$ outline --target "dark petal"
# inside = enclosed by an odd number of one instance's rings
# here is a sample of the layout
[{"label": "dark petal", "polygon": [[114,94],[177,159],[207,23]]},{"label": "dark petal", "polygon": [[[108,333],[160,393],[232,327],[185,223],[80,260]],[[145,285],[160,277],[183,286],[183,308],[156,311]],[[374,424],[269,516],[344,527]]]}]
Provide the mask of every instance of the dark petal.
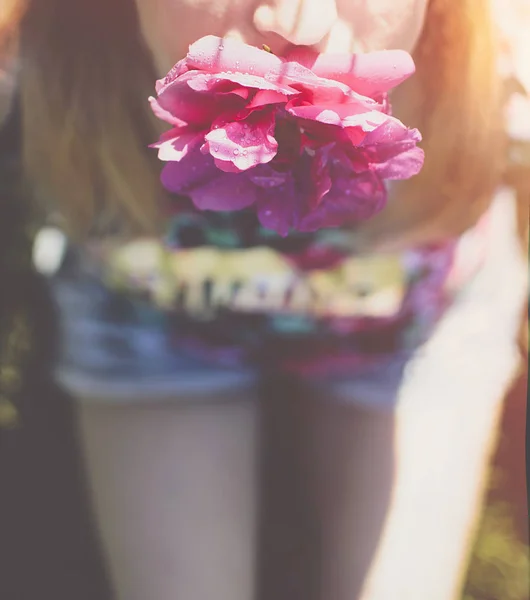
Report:
[{"label": "dark petal", "polygon": [[245,174],[224,173],[218,170],[218,176],[202,185],[198,185],[188,192],[196,207],[201,210],[224,211],[234,211],[243,209],[255,203],[257,199],[257,189],[252,182],[249,181]]},{"label": "dark petal", "polygon": [[319,206],[303,218],[299,225],[299,231],[315,231],[319,229],[330,227],[337,227],[349,223],[353,223],[371,218],[385,206],[387,198],[387,191],[379,177],[375,173],[367,172],[359,175],[352,173],[350,177],[340,177],[335,180],[332,190],[325,196]]},{"label": "dark petal", "polygon": [[287,236],[291,227],[296,229],[302,213],[301,207],[303,203],[303,199],[296,188],[294,181],[291,179],[286,183],[268,190],[262,189],[259,192],[259,198],[257,206],[258,210],[258,218],[263,227],[275,231],[283,237]]},{"label": "dark petal", "polygon": [[162,184],[167,190],[173,193],[185,194],[190,188],[197,185],[210,180],[216,176],[219,172],[215,165],[211,156],[202,154],[198,148],[188,154],[179,162],[170,161],[166,163],[162,170],[161,177]]}]

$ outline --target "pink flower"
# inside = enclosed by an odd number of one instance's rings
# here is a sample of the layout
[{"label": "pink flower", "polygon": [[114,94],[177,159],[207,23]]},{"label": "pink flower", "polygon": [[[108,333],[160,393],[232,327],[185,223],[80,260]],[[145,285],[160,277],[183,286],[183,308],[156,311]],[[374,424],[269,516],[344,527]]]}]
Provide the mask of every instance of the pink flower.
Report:
[{"label": "pink flower", "polygon": [[315,54],[296,47],[286,59],[236,41],[207,36],[191,45],[188,54],[156,86],[157,98],[149,98],[154,115],[173,126],[155,143],[160,160],[167,162],[162,173],[162,183],[169,191],[188,196],[199,210],[230,211],[254,207],[262,225],[284,236],[292,229],[310,231],[370,218],[385,206],[387,196],[385,180],[408,178],[418,173],[423,164],[423,151],[415,145],[422,139],[418,130],[407,128],[390,113],[387,92],[415,72],[411,56],[402,51],[387,51],[355,56]]}]

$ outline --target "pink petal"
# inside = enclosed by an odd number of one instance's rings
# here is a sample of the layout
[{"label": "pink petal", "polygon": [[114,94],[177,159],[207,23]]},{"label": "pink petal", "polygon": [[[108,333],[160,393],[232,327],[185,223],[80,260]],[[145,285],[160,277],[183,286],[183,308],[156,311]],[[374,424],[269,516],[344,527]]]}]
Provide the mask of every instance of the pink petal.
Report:
[{"label": "pink petal", "polygon": [[[309,133],[317,141],[317,145],[331,141],[347,140],[354,145],[358,145],[362,143],[368,133],[373,131],[385,123],[389,117],[385,114],[377,111],[370,111],[366,112],[362,106],[338,105],[330,107],[323,107],[311,105],[299,106],[293,106],[287,103],[287,112],[301,120],[300,127]],[[324,126],[333,126],[340,127],[344,132],[342,137],[332,128]],[[357,114],[351,114],[355,110]],[[311,140],[308,141],[311,146]]]},{"label": "pink petal", "polygon": [[363,145],[367,146],[388,143],[402,142],[404,141],[414,143],[421,141],[421,135],[417,129],[408,129],[401,121],[394,117],[390,116],[378,117],[374,115],[371,118],[375,124],[380,121],[379,126],[374,128],[366,137]]},{"label": "pink petal", "polygon": [[194,90],[200,92],[207,92],[219,94],[239,94],[244,100],[248,99],[251,90],[260,90],[269,92],[266,103],[264,96],[258,96],[258,104],[261,99],[261,104],[285,102],[288,96],[292,96],[299,93],[288,86],[266,80],[265,78],[254,75],[234,72],[229,72],[207,73],[194,71],[187,78],[188,86]]},{"label": "pink petal", "polygon": [[174,65],[164,78],[163,78],[155,82],[155,89],[157,94],[161,93],[161,92],[165,86],[171,83],[178,77],[188,71],[188,68],[186,64],[186,59],[182,59]]},{"label": "pink petal", "polygon": [[158,158],[163,161],[174,161],[179,162],[197,145],[201,142],[204,137],[204,132],[189,131],[185,129],[174,128],[162,134],[158,142],[152,145],[153,148],[158,148]]},{"label": "pink petal", "polygon": [[187,123],[181,119],[180,119],[175,116],[169,111],[163,108],[160,104],[157,99],[153,97],[149,97],[149,102],[152,110],[154,114],[157,118],[177,127],[187,126]]},{"label": "pink petal", "polygon": [[311,70],[296,62],[287,61],[282,66],[281,71],[268,74],[267,78],[272,81],[279,82],[298,90],[314,104],[319,105],[326,105],[355,102],[364,102],[369,110],[381,107],[379,102],[374,99],[358,93],[343,82],[330,78],[326,78],[316,74]]},{"label": "pink petal", "polygon": [[[333,105],[347,102],[355,95],[346,85],[332,80],[320,78],[309,72],[310,76],[302,77],[298,78],[290,76],[278,76],[278,80],[299,91],[314,104],[321,105]],[[367,97],[364,101],[371,101]]]},{"label": "pink petal", "polygon": [[273,76],[262,77],[252,74],[237,72],[228,73],[222,72],[218,72],[216,76],[233,82],[243,86],[255,89],[275,91],[282,94],[291,96],[297,94],[297,90],[294,89]]},{"label": "pink petal", "polygon": [[266,90],[260,89],[255,95],[251,102],[247,106],[247,108],[252,109],[261,108],[268,105],[275,104],[279,104],[286,103],[289,97],[285,94],[274,90]]},{"label": "pink petal", "polygon": [[[222,171],[228,173],[240,173],[244,172],[231,162],[222,160],[215,158],[214,161],[215,166]],[[209,148],[209,142],[208,144],[208,150]]]},{"label": "pink petal", "polygon": [[337,113],[337,112],[331,109],[312,105],[308,105],[304,106],[287,107],[287,111],[294,116],[303,119],[313,120],[322,123],[332,125],[340,126],[342,122],[341,118]]},{"label": "pink petal", "polygon": [[241,86],[236,82],[231,81],[230,77],[223,74],[202,73],[194,71],[186,79],[188,86],[195,91],[200,92],[206,92],[216,94],[237,94],[244,100],[248,99],[249,94],[249,90]]},{"label": "pink petal", "polygon": [[171,114],[175,118],[194,125],[203,125],[210,122],[217,116],[219,108],[215,97],[211,94],[199,93],[191,89],[187,83],[190,73],[186,73],[185,75],[165,87],[159,95],[157,100],[160,109]]},{"label": "pink petal", "polygon": [[257,199],[256,187],[242,174],[233,174],[225,173],[212,180],[191,190],[189,194],[196,207],[200,210],[225,211],[241,210],[253,204]]},{"label": "pink petal", "polygon": [[247,100],[249,96],[250,93],[248,89],[241,87],[232,90],[228,92],[223,92],[221,93],[228,94],[232,94],[236,95],[245,100]]},{"label": "pink petal", "polygon": [[356,92],[365,96],[374,97],[389,91],[410,77],[415,71],[415,66],[412,58],[407,52],[400,50],[386,50],[355,55],[337,54],[319,54],[306,48],[296,48],[288,55],[287,60],[297,60],[313,71],[317,76],[342,82]]},{"label": "pink petal", "polygon": [[376,111],[372,111],[367,113],[349,116],[343,120],[343,126],[350,142],[355,145],[359,145],[365,142],[367,135],[381,127],[390,118],[386,114]]},{"label": "pink petal", "polygon": [[269,162],[276,156],[278,145],[273,135],[275,123],[274,113],[268,111],[261,114],[254,113],[255,118],[244,121],[230,122],[212,130],[207,134],[205,139],[209,142],[209,151],[213,157],[222,161],[231,162],[240,170],[246,170],[261,164]]},{"label": "pink petal", "polygon": [[[287,102],[286,111],[296,117],[324,122],[337,121],[332,124],[340,125],[342,120],[360,114],[367,114],[375,112],[373,102],[367,103],[362,101],[346,103],[322,105],[311,102],[302,102],[298,99]],[[330,113],[334,113],[337,117],[332,117]]]},{"label": "pink petal", "polygon": [[367,133],[374,131],[383,125],[388,123],[392,118],[385,114],[378,111],[369,111],[371,112],[366,112],[354,114],[347,116],[343,119],[343,125],[345,128],[352,127],[360,127]]},{"label": "pink petal", "polygon": [[189,68],[196,69],[212,73],[224,71],[234,71],[262,77],[268,72],[281,66],[282,60],[273,54],[233,39],[225,39],[210,35],[200,39],[190,46],[186,61]]}]

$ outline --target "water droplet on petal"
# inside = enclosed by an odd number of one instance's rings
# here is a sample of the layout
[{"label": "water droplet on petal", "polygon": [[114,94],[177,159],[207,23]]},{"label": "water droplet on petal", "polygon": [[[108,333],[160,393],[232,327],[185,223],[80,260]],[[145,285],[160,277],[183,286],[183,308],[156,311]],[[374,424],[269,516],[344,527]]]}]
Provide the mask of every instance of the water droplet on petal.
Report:
[{"label": "water droplet on petal", "polygon": [[235,156],[239,155],[239,150],[237,149],[235,149],[234,148],[233,153]]}]

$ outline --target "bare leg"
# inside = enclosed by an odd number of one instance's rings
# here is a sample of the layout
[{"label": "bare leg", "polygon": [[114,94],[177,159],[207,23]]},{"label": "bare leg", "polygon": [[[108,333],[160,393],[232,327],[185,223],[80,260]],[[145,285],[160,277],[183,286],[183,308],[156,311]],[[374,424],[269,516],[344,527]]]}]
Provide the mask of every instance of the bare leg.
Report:
[{"label": "bare leg", "polygon": [[345,398],[315,396],[308,390],[293,394],[278,408],[276,445],[276,458],[268,468],[274,483],[265,493],[269,510],[265,517],[267,575],[262,579],[270,594],[262,596],[285,600],[456,600],[466,567],[469,547],[480,506],[486,473],[504,394],[516,363],[504,347],[508,360],[503,369],[484,369],[480,363],[462,364],[433,360],[429,352],[418,362],[416,372],[399,388],[400,407],[379,411],[341,402]]},{"label": "bare leg", "polygon": [[237,401],[182,405],[113,407],[108,404],[81,404],[79,411],[88,478],[92,489],[95,513],[117,599],[125,600],[253,600],[254,572],[256,492],[257,403],[252,399],[237,399]]},{"label": "bare leg", "polygon": [[[358,379],[322,394],[320,406],[308,401],[307,464],[314,466],[309,478],[321,512],[322,539],[320,600],[454,600],[458,598],[483,494],[488,464],[494,445],[504,397],[517,370],[520,358],[516,342],[522,306],[527,292],[527,264],[518,247],[512,212],[495,214],[496,231],[485,268],[460,295],[427,342],[411,360],[401,381],[386,380],[384,371],[371,379],[372,391]],[[364,413],[355,403],[373,406]],[[388,407],[378,412],[373,407],[378,404]],[[332,405],[337,401],[343,403],[342,408]],[[390,462],[393,447],[394,468]]]},{"label": "bare leg", "polygon": [[298,386],[293,384],[281,385],[271,381],[265,390],[262,404],[263,416],[261,422],[263,429],[263,478],[260,502],[262,509],[260,544],[259,600],[318,600],[320,558],[319,553],[320,543],[318,511],[308,482],[308,472],[311,467],[307,462],[306,445],[307,399]]},{"label": "bare leg", "polygon": [[[394,416],[345,407],[340,411],[322,404],[321,411],[314,411],[313,444],[308,453],[314,468],[313,492],[321,508],[321,582],[319,600],[424,600],[456,600],[465,570],[469,546],[478,514],[501,402],[488,402],[482,407],[462,395],[461,403],[400,412]],[[396,449],[392,460],[392,439]]]},{"label": "bare leg", "polygon": [[[264,509],[262,528],[263,555],[261,563],[260,600],[329,600],[356,599],[378,543],[387,512],[392,484],[394,419],[391,414],[379,415],[313,397],[303,386],[289,385],[264,399],[265,463],[262,505]],[[341,572],[345,577],[336,577]]]},{"label": "bare leg", "polygon": [[378,548],[390,505],[394,481],[394,445],[395,419],[392,413],[379,413],[354,407],[316,401],[305,397],[305,407],[307,423],[305,444],[309,491],[317,508],[320,527],[320,576],[319,589],[314,596],[319,600],[358,600],[364,581]]}]

